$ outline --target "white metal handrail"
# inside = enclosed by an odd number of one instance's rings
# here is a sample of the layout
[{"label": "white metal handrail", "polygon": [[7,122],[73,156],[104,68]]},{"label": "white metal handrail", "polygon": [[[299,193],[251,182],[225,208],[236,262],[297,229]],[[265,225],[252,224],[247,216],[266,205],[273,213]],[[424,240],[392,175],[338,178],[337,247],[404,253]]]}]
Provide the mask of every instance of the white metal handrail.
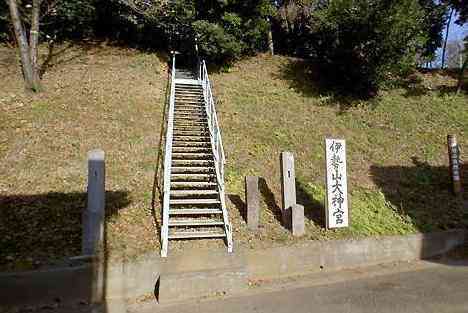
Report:
[{"label": "white metal handrail", "polygon": [[225,200],[224,169],[225,161],[225,157],[221,134],[213,96],[211,83],[209,79],[208,73],[205,61],[200,64],[199,78],[202,84],[203,89],[205,106],[208,120],[208,124],[212,146],[218,187],[220,196],[221,206],[223,213],[223,217],[225,226],[226,238],[229,253],[233,252],[232,235],[232,227],[229,221]]},{"label": "white metal handrail", "polygon": [[176,74],[175,59],[175,53],[172,59],[171,82],[171,88],[168,113],[165,148],[163,193],[163,207],[162,218],[161,237],[162,241],[161,246],[161,256],[166,258],[168,249],[169,223],[169,215],[170,193],[171,177],[172,151],[172,147],[174,124],[175,98],[175,78]]},{"label": "white metal handrail", "polygon": [[206,109],[208,120],[210,135],[212,138],[214,154],[216,168],[220,175],[219,180],[220,188],[224,189],[224,173],[225,157],[220,130],[219,124],[216,111],[211,85],[208,74],[205,61],[203,61],[201,65],[201,80],[203,85]]}]

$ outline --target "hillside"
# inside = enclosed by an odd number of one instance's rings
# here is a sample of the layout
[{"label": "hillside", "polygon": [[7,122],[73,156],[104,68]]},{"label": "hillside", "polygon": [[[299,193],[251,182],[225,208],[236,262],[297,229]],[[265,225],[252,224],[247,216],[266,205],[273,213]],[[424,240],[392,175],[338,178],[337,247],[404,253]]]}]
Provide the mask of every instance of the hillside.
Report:
[{"label": "hillside", "polygon": [[[451,94],[455,79],[437,73],[421,74],[400,88],[384,92],[372,101],[345,99],[320,90],[307,73],[312,70],[300,60],[262,55],[236,63],[228,72],[212,73],[227,159],[226,174],[229,212],[234,226],[234,240],[236,246],[259,247],[298,241],[426,232],[468,226],[468,214],[450,194],[446,150],[446,134],[457,134],[462,147],[468,147],[468,96]],[[79,254],[80,248],[80,211],[85,206],[86,170],[86,151],[99,147],[106,150],[108,203],[107,250],[111,258],[131,258],[148,251],[159,250],[159,207],[155,221],[150,209],[167,77],[166,59],[150,53],[108,46],[102,43],[91,43],[81,46],[65,45],[59,49],[44,76],[45,93],[31,97],[24,95],[17,69],[15,51],[0,47],[0,267],[29,269],[40,266],[50,259]],[[325,231],[321,225],[324,190],[324,140],[326,136],[346,138],[348,145],[348,169],[352,217],[352,228],[340,231]],[[295,240],[278,222],[278,213],[280,202],[279,153],[286,150],[295,153],[299,203],[305,205],[307,236]],[[244,178],[248,174],[262,177],[262,226],[259,234],[249,233],[242,217],[244,206]],[[171,252],[193,246],[201,248],[223,247],[222,241],[171,242]]]},{"label": "hillside", "polygon": [[[280,151],[291,151],[295,154],[299,196],[309,218],[307,222],[307,239],[322,239],[434,231],[466,226],[468,213],[460,209],[460,204],[450,193],[450,183],[446,150],[446,136],[450,133],[457,134],[462,149],[467,146],[468,118],[467,97],[447,92],[457,83],[454,79],[437,73],[416,75],[406,87],[384,92],[374,100],[364,101],[340,98],[332,94],[322,93],[308,73],[311,69],[302,61],[284,57],[260,56],[237,64],[227,73],[215,75],[215,87],[228,160],[227,179],[231,200],[240,204],[243,197],[243,176],[256,175],[265,178],[264,191],[266,198],[262,218],[264,225],[272,226],[258,236],[251,234],[249,239],[262,245],[269,239],[289,241],[293,239],[280,227],[275,215],[281,200],[279,157]],[[327,136],[347,139],[348,149],[348,174],[353,226],[347,230],[324,232],[322,214],[324,192],[324,140]],[[235,228],[245,234],[242,223]],[[236,212],[234,204],[230,212]]]}]

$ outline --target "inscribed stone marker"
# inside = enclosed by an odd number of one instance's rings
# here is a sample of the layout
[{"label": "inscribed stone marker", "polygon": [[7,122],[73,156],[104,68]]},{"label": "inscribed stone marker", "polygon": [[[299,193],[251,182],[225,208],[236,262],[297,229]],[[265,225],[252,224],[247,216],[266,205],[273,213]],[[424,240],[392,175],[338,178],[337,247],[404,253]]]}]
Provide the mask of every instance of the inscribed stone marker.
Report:
[{"label": "inscribed stone marker", "polygon": [[294,204],[292,208],[292,232],[293,236],[298,237],[302,236],[305,234],[304,215],[304,206],[298,204]]},{"label": "inscribed stone marker", "polygon": [[291,152],[281,152],[281,176],[282,198],[282,216],[283,224],[286,228],[290,228],[291,224],[291,209],[294,204],[296,204],[296,191],[295,180],[294,157]]},{"label": "inscribed stone marker", "polygon": [[448,135],[447,137],[448,149],[450,169],[450,175],[452,182],[453,193],[456,195],[460,194],[462,191],[461,179],[460,174],[461,170],[460,161],[460,152],[456,137],[455,135]]},{"label": "inscribed stone marker", "polygon": [[248,228],[251,230],[258,230],[259,222],[259,183],[258,185],[259,179],[255,176],[247,176],[245,179],[245,191],[246,195],[245,196],[246,200],[247,220]]},{"label": "inscribed stone marker", "polygon": [[326,180],[327,190],[326,213],[326,224],[327,228],[340,228],[349,226],[348,211],[346,161],[346,145],[345,140],[333,139],[325,139],[326,159]]},{"label": "inscribed stone marker", "polygon": [[82,220],[83,224],[82,247],[82,253],[85,255],[90,255],[95,254],[102,244],[103,240],[105,209],[105,155],[103,150],[93,150],[88,153],[88,176],[87,199],[87,206],[83,212]]}]

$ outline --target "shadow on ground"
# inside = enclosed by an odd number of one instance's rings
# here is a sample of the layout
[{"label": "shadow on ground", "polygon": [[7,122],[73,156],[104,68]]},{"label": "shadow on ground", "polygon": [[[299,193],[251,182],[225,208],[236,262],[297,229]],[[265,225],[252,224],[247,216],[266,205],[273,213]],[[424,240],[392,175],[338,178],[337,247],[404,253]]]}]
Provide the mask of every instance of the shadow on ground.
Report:
[{"label": "shadow on ground", "polygon": [[321,72],[316,65],[303,59],[290,59],[280,67],[280,72],[277,76],[277,78],[288,81],[291,88],[305,96],[323,99],[322,104],[334,107],[341,112],[344,112],[348,109],[360,103],[364,100],[369,102],[369,105],[373,106],[377,104],[376,94],[371,93],[364,95],[353,94],[344,90],[337,88],[336,85],[329,81],[319,74]]},{"label": "shadow on ground", "polygon": [[296,193],[297,203],[304,206],[304,217],[314,222],[314,224],[320,227],[326,227],[324,218],[325,213],[324,202],[323,204],[324,199],[315,199],[313,195],[308,191],[303,182],[299,179],[296,180]]},{"label": "shadow on ground", "polygon": [[397,209],[399,214],[411,217],[412,223],[422,232],[426,232],[452,229],[459,228],[466,228],[468,225],[468,210],[463,204],[463,200],[453,195],[451,191],[451,181],[448,167],[442,166],[443,167],[432,166],[425,162],[421,162],[417,158],[413,158],[413,166],[390,166],[384,167],[372,165],[370,169],[372,178],[376,184],[384,194],[386,199],[394,205]]},{"label": "shadow on ground", "polygon": [[[24,270],[33,269],[54,260],[81,254],[82,226],[82,212],[86,205],[87,194],[82,192],[63,193],[51,192],[46,194],[0,196],[0,269],[7,269],[11,267]],[[106,219],[111,217],[130,204],[127,191],[106,191]]]},{"label": "shadow on ground", "polygon": [[233,194],[228,194],[228,197],[230,201],[237,209],[239,213],[243,220],[247,223],[247,209],[246,204],[239,195]]},{"label": "shadow on ground", "polygon": [[275,195],[270,188],[265,178],[261,177],[259,179],[259,190],[263,199],[267,206],[268,210],[270,210],[273,215],[278,222],[282,225],[282,215],[281,208],[278,206],[277,201]]},{"label": "shadow on ground", "polygon": [[[288,81],[291,88],[307,97],[322,98],[322,104],[337,108],[340,112],[344,112],[350,108],[365,101],[371,107],[378,105],[379,99],[376,94],[371,92],[366,95],[356,95],[336,87],[336,85],[328,81],[318,74],[322,72],[312,63],[302,59],[290,59],[283,64],[277,78]],[[421,70],[420,73],[434,76],[438,75],[442,77],[435,81],[431,87],[424,85],[423,79],[415,73],[404,78],[395,78],[393,81],[389,79],[389,84],[395,88],[400,88],[405,91],[404,96],[409,97],[420,97],[436,91],[442,96],[449,94],[455,94],[457,90],[456,82],[448,85],[445,78],[449,78],[453,81],[458,79],[459,72],[456,70]],[[468,92],[468,75],[465,74],[464,85],[463,91]]]},{"label": "shadow on ground", "polygon": [[[12,277],[4,276],[5,280],[0,283],[1,287],[9,286],[5,291],[6,301],[0,305],[0,311],[3,305],[13,307],[36,306],[40,308],[58,308],[64,304],[73,304],[80,308],[87,308],[84,304],[99,302],[107,292],[107,283],[109,255],[107,249],[107,223],[104,222],[102,249],[97,252],[97,258],[81,255],[82,235],[82,213],[86,206],[88,194],[81,192],[62,193],[58,192],[51,192],[46,194],[0,196],[0,271],[17,271]],[[130,204],[129,196],[127,191],[106,191],[106,221]],[[102,312],[107,312],[106,305],[102,305]],[[69,284],[70,288],[63,288]],[[74,266],[67,270],[68,266]],[[13,278],[15,283],[11,283]]]}]

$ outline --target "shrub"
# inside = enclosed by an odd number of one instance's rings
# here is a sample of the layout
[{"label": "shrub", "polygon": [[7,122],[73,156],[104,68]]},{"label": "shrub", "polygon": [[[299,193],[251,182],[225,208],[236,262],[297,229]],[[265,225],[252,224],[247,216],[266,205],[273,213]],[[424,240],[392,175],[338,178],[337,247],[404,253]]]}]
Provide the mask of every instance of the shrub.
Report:
[{"label": "shrub", "polygon": [[361,95],[372,95],[377,89],[383,85],[389,74],[405,71],[414,64],[414,58],[417,51],[425,45],[427,38],[422,28],[424,17],[417,1],[413,0],[380,0],[376,1],[366,0],[334,0],[324,7],[313,11],[307,22],[307,31],[305,35],[306,49],[307,56],[316,62],[321,70],[320,74],[345,91]]},{"label": "shrub", "polygon": [[0,1],[0,42],[5,41],[8,39],[9,35],[8,36],[9,20],[9,13],[8,8],[5,1]]},{"label": "shrub", "polygon": [[56,5],[53,9],[47,11],[47,14],[42,18],[41,25],[41,34],[56,38],[57,40],[70,39],[75,39],[89,36],[93,34],[96,18],[96,8],[94,0],[70,0],[66,1],[58,1]]}]

